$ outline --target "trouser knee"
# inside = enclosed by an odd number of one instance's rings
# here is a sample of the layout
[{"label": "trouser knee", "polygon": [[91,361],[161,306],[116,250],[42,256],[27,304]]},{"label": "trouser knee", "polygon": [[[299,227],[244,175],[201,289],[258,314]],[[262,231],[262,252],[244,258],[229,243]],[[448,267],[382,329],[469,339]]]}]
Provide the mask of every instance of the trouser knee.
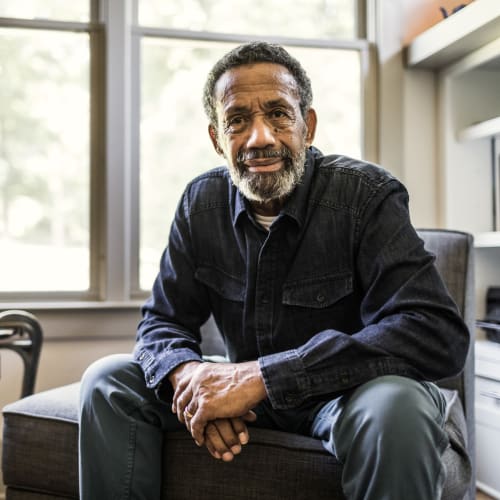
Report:
[{"label": "trouser knee", "polygon": [[366,383],[353,393],[348,403],[344,414],[339,426],[339,435],[349,436],[353,440],[361,437],[368,442],[376,442],[386,450],[400,451],[398,456],[414,452],[418,454],[426,446],[435,446],[436,442],[445,438],[443,427],[444,423],[445,403],[438,389],[429,384],[415,381],[407,378],[394,376],[385,376]]},{"label": "trouser knee", "polygon": [[[349,499],[391,500],[404,498],[409,500],[434,499],[439,497],[444,479],[444,472],[441,457],[448,441],[444,426],[445,405],[444,398],[436,386],[397,376],[385,376],[373,380],[359,387],[348,396],[344,396],[326,405],[320,412],[318,430],[328,448],[334,452],[343,464],[342,484],[346,495]],[[329,426],[324,425],[330,414],[331,418]]]},{"label": "trouser knee", "polygon": [[146,398],[150,391],[146,388],[143,375],[139,367],[133,360],[132,356],[128,354],[116,354],[99,359],[87,368],[82,377],[80,391],[80,402],[83,410],[87,404],[93,407],[104,404],[109,405],[112,401],[119,402],[121,399],[124,403],[129,399],[125,396],[132,393],[142,393]]}]

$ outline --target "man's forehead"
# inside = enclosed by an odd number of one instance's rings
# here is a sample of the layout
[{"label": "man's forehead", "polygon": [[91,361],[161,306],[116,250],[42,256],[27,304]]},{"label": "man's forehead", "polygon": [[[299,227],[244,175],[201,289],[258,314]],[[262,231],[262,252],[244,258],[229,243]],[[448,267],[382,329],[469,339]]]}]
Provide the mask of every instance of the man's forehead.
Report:
[{"label": "man's forehead", "polygon": [[239,95],[262,92],[273,91],[285,95],[290,95],[297,99],[299,95],[296,80],[286,67],[279,64],[263,62],[238,66],[230,69],[223,73],[216,83],[214,90],[214,96],[216,101],[223,103],[234,99]]}]

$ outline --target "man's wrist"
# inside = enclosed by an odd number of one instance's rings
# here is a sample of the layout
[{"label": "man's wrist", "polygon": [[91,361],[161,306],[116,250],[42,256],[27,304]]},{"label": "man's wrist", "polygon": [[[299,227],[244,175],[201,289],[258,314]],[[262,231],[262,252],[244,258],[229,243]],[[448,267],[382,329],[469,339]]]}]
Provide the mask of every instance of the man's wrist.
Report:
[{"label": "man's wrist", "polygon": [[193,361],[184,362],[179,365],[170,372],[167,377],[170,383],[175,390],[179,380],[185,376],[186,372],[194,370],[200,363],[200,361]]},{"label": "man's wrist", "polygon": [[253,362],[244,363],[247,365],[244,371],[247,372],[244,376],[250,378],[253,396],[257,403],[267,398],[267,392],[264,380],[258,361],[251,361]]}]

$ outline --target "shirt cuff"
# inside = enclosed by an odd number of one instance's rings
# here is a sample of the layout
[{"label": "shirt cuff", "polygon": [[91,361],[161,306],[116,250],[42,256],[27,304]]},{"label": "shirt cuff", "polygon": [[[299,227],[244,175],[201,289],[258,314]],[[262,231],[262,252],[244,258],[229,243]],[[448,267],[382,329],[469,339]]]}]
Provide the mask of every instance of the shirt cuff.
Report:
[{"label": "shirt cuff", "polygon": [[142,348],[134,352],[134,357],[141,367],[144,373],[147,387],[151,389],[156,389],[163,381],[167,375],[179,365],[191,361],[203,361],[201,357],[193,351],[187,348],[177,349],[167,349],[158,356],[154,356],[146,349]]},{"label": "shirt cuff", "polygon": [[311,394],[309,377],[308,377],[302,360],[296,350],[290,350],[284,352],[263,356],[258,359],[259,364],[266,388],[268,397],[273,409],[281,409],[281,410],[294,408],[302,404]]}]

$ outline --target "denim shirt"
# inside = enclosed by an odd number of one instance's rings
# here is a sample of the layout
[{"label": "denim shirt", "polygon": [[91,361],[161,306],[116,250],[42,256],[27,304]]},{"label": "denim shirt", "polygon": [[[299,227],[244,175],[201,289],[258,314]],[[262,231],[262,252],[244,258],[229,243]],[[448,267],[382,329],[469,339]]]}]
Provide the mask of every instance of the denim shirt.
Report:
[{"label": "denim shirt", "polygon": [[305,174],[268,231],[256,223],[248,202],[232,184],[227,168],[218,168],[198,177],[188,185],[179,204],[151,296],[144,306],[134,354],[143,369],[148,387],[156,389],[168,374],[181,363],[201,359],[200,327],[212,314],[225,342],[229,359],[234,363],[258,359],[270,403],[276,409],[288,409],[316,400],[324,400],[378,376],[394,374],[425,380],[436,380],[456,374],[463,368],[469,340],[468,332],[434,265],[434,256],[426,251],[410,221],[408,210],[408,195],[403,185],[380,167],[340,155],[324,156],[314,147],[307,151]]}]

